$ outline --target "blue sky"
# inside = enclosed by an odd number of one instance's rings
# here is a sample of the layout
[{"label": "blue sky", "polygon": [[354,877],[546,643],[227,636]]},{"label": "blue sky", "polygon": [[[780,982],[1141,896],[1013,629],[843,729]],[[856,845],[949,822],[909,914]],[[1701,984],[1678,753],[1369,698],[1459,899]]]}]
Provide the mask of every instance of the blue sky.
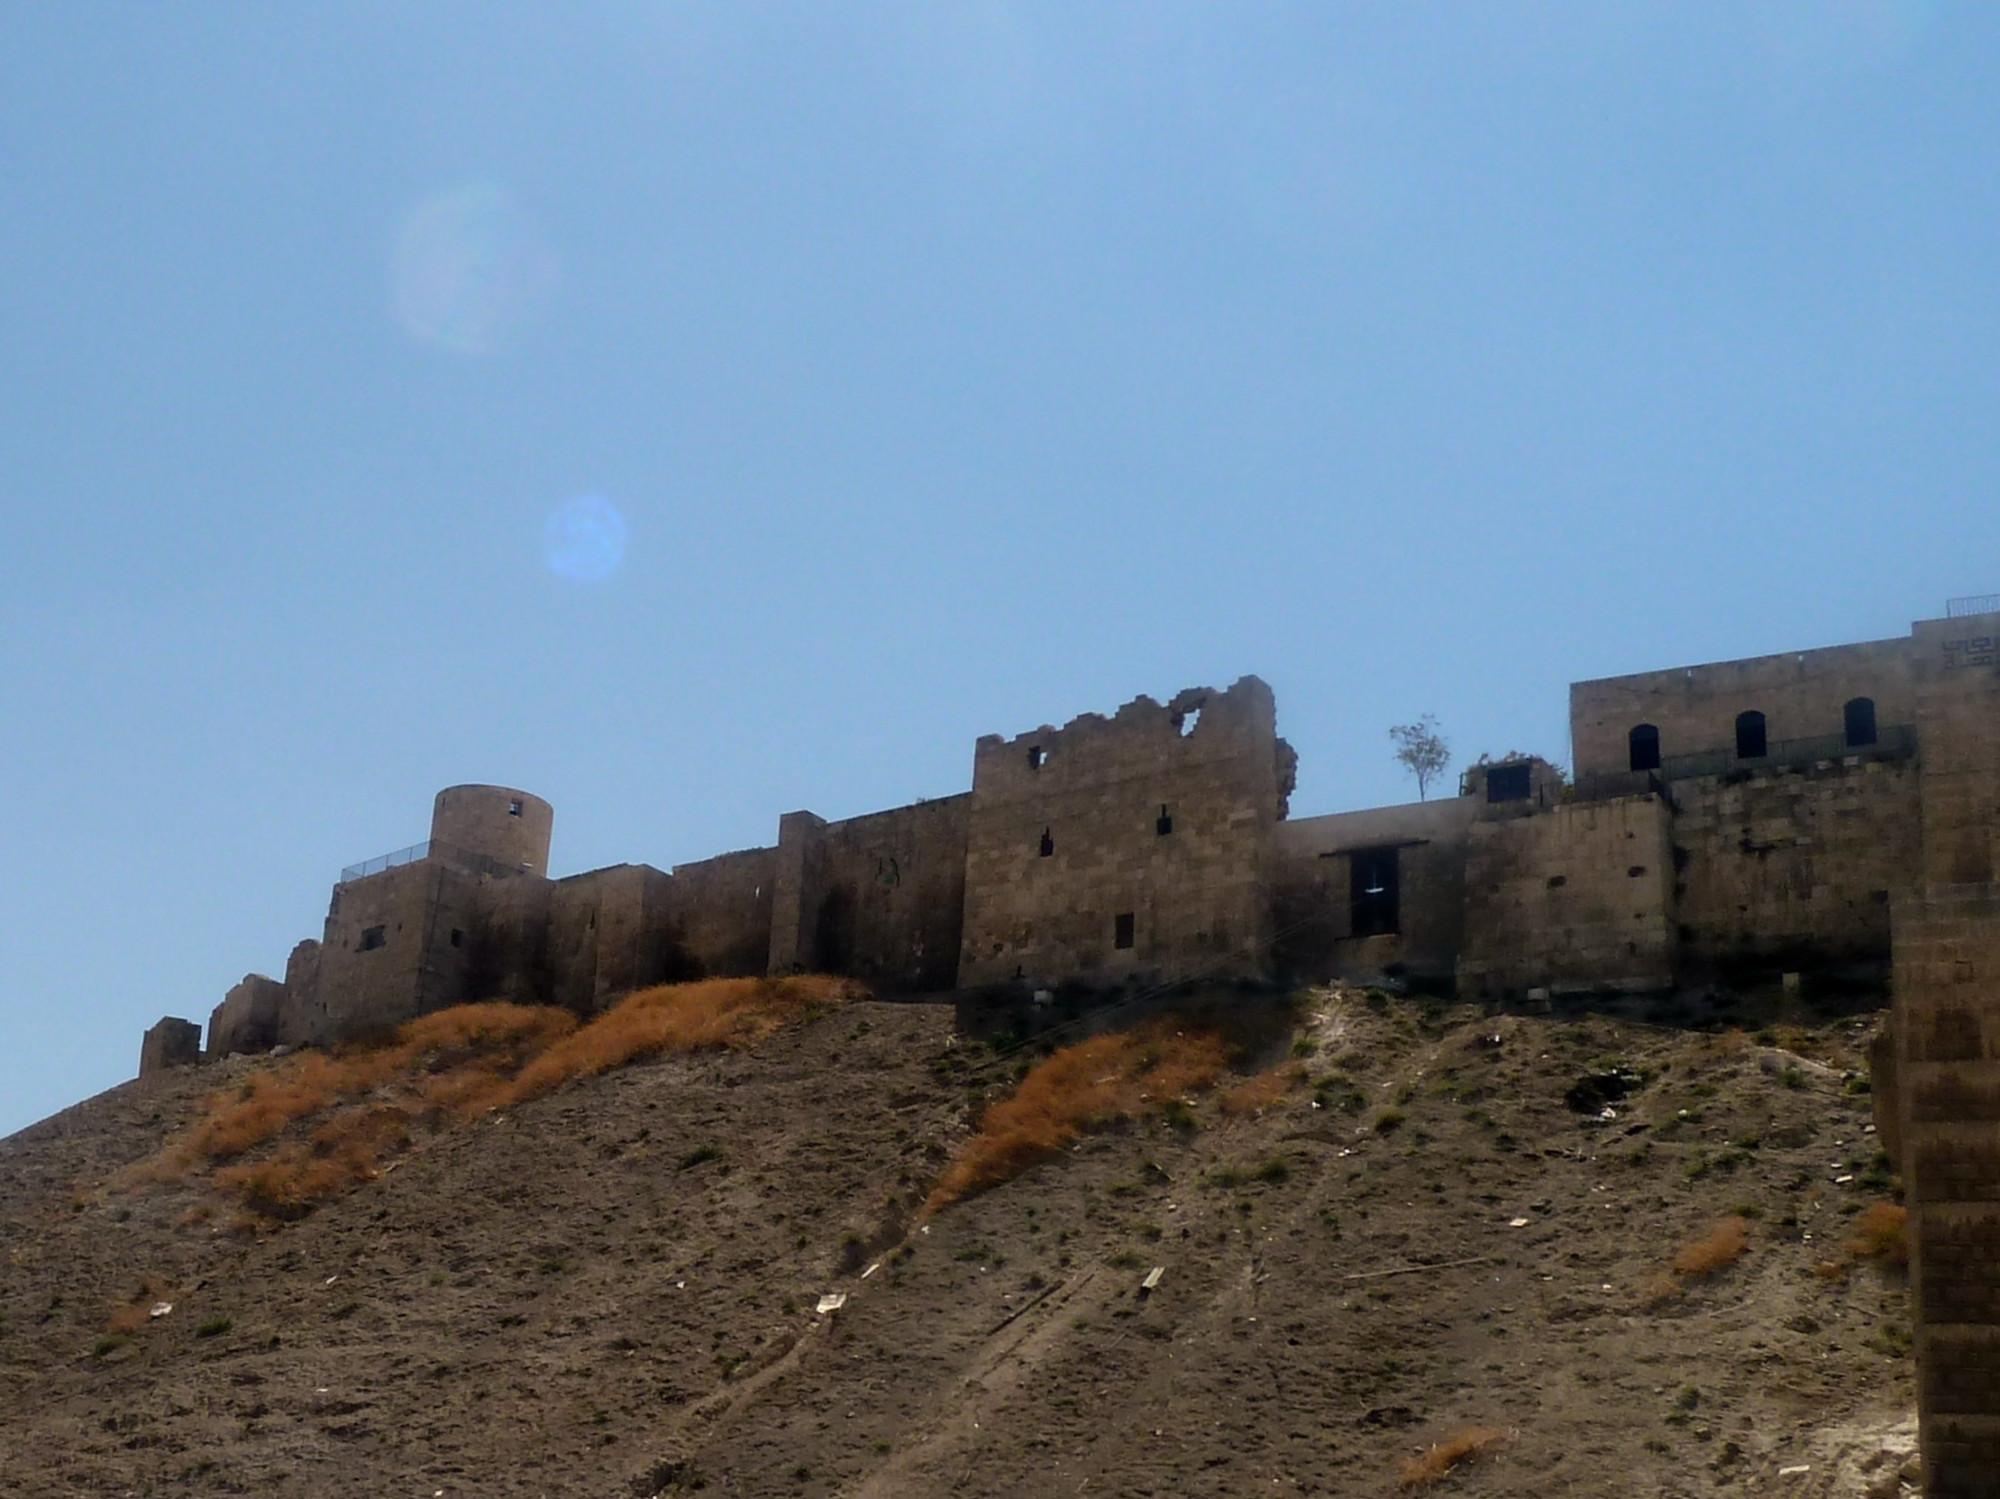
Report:
[{"label": "blue sky", "polygon": [[555,873],[630,859],[665,865],[770,840],[785,809],[838,817],[966,788],[974,738],[1258,672],[1302,758],[1298,814],[1408,800],[1385,729],[1432,711],[1461,759],[1517,747],[1565,759],[1569,680],[1898,633],[1954,595],[2000,589],[1994,494],[2000,222],[2000,8],[1969,3],[1467,4],[595,4],[102,4],[0,12],[0,783],[9,795],[0,865],[0,1133],[132,1075],[141,1029],[167,1012],[202,1019],[231,983],[317,933],[340,866],[423,838],[435,789],[478,779],[524,786],[556,804]]}]

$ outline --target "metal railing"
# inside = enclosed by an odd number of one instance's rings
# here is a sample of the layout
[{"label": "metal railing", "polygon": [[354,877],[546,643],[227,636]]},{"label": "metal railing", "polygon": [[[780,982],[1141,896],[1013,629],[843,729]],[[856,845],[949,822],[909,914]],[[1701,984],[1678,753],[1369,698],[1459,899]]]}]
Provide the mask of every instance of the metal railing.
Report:
[{"label": "metal railing", "polygon": [[343,884],[409,864],[430,860],[445,863],[468,872],[497,877],[506,877],[528,872],[527,865],[513,865],[439,841],[433,840],[415,844],[342,869],[339,882]]},{"label": "metal railing", "polygon": [[1725,749],[1664,757],[1657,770],[1598,773],[1578,777],[1577,794],[1579,800],[1598,800],[1659,790],[1663,783],[1732,773],[1801,768],[1819,763],[1855,759],[1884,761],[1906,759],[1915,753],[1917,741],[1914,725],[1882,725],[1873,744],[1849,745],[1842,733],[1770,742],[1763,757],[1741,758]]},{"label": "metal railing", "polygon": [[1955,597],[1947,601],[1947,618],[1954,618],[2000,612],[2000,594]]}]

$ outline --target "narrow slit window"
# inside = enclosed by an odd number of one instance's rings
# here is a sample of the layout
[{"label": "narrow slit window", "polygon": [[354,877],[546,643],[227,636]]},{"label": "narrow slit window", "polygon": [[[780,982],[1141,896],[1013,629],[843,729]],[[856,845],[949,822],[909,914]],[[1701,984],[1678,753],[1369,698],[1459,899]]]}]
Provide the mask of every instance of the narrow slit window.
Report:
[{"label": "narrow slit window", "polygon": [[386,945],[386,926],[378,925],[366,928],[362,931],[359,944],[359,951],[368,951],[380,949]]},{"label": "narrow slit window", "polygon": [[1658,728],[1650,724],[1641,724],[1631,729],[1628,735],[1629,757],[1629,769],[1635,772],[1660,769],[1661,765],[1660,737]]},{"label": "narrow slit window", "polygon": [[1050,830],[1045,828],[1039,843],[1039,856],[1044,858],[1052,857],[1055,850],[1055,844]]},{"label": "narrow slit window", "polygon": [[1766,716],[1758,710],[1749,710],[1739,715],[1736,720],[1736,756],[1740,759],[1753,759],[1766,757],[1768,750]]},{"label": "narrow slit window", "polygon": [[1844,706],[1844,728],[1845,744],[1851,748],[1874,745],[1878,740],[1875,703],[1872,699],[1861,697],[1848,701]]},{"label": "narrow slit window", "polygon": [[1045,762],[1047,757],[1045,751],[1039,744],[1028,749],[1028,763],[1031,769],[1040,769]]},{"label": "narrow slit window", "polygon": [[1356,850],[1350,856],[1350,903],[1352,936],[1363,937],[1396,934],[1399,930],[1399,851],[1396,847]]},{"label": "narrow slit window", "polygon": [[524,803],[519,799],[510,799],[508,809],[508,816],[519,817],[523,815]]},{"label": "narrow slit window", "polygon": [[1120,950],[1133,949],[1135,942],[1135,913],[1118,913],[1114,918],[1114,947]]},{"label": "narrow slit window", "polygon": [[1169,836],[1173,830],[1173,820],[1167,805],[1161,804],[1159,814],[1156,820],[1156,835],[1161,836]]},{"label": "narrow slit window", "polygon": [[454,948],[459,948],[463,946],[464,938],[464,933],[462,929],[453,928],[450,933],[450,945]]}]

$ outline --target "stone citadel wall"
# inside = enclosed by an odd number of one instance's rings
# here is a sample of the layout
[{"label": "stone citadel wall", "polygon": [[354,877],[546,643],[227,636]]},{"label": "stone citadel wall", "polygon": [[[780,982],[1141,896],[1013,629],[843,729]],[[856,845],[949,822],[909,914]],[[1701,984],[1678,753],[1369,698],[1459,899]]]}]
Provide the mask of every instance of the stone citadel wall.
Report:
[{"label": "stone citadel wall", "polygon": [[[340,1040],[471,999],[553,1003],[592,1014],[634,989],[665,980],[812,969],[852,974],[887,992],[1140,988],[1198,981],[1294,982],[1342,977],[1501,999],[1563,991],[1653,990],[1781,973],[1894,974],[1896,1014],[1880,1059],[1884,1135],[1910,1184],[1926,1463],[1933,1494],[2000,1494],[2000,1309],[1992,1274],[2000,1255],[2000,612],[1917,622],[1909,637],[1578,683],[1571,688],[1574,783],[1545,761],[1519,757],[1470,769],[1456,798],[1291,821],[1294,755],[1278,734],[1272,691],[1254,676],[976,744],[968,793],[831,823],[806,810],[781,818],[776,844],[664,869],[630,863],[549,880],[553,809],[528,793],[495,786],[449,787],[436,798],[430,843],[349,872],[335,888],[321,937],[294,948],[281,981],[253,974],[231,989],[210,1019],[208,1053]],[[196,1060],[200,1029],[169,1017],[146,1034],[142,1072]]]}]

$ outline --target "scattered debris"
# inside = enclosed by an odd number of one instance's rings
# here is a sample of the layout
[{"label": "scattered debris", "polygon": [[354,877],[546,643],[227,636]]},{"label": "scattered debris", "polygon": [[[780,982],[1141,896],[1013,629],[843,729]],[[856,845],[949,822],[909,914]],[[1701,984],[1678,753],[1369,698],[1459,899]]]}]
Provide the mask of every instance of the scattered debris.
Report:
[{"label": "scattered debris", "polygon": [[150,1309],[148,1314],[150,1319],[158,1319],[169,1315],[173,1309],[172,1303],[162,1301],[154,1304]]},{"label": "scattered debris", "polygon": [[1607,1106],[1623,1099],[1631,1092],[1642,1085],[1644,1079],[1638,1074],[1622,1067],[1605,1072],[1587,1075],[1576,1082],[1565,1095],[1565,1104],[1571,1111],[1605,1119],[1616,1118]]},{"label": "scattered debris", "polygon": [[844,1292],[832,1292],[823,1295],[819,1298],[815,1309],[817,1314],[823,1315],[836,1311],[844,1306],[848,1295]]},{"label": "scattered debris", "polygon": [[1139,1295],[1143,1297],[1148,1296],[1159,1284],[1164,1274],[1164,1266],[1155,1266],[1143,1279],[1139,1288]]}]

